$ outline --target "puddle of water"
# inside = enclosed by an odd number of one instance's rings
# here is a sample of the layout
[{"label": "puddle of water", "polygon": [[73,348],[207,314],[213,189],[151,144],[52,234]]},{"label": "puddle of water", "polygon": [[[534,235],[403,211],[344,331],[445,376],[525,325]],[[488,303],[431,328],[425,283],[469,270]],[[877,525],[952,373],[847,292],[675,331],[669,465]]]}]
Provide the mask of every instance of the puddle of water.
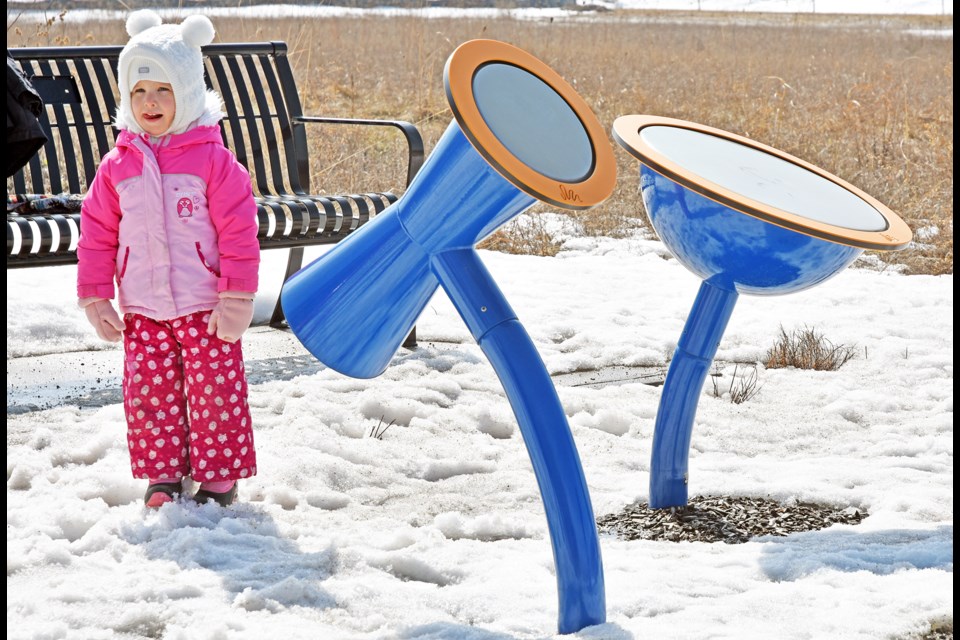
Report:
[{"label": "puddle of water", "polygon": [[663,385],[666,373],[666,367],[614,366],[591,371],[556,374],[551,377],[557,384],[575,387],[584,386],[598,388],[628,384],[639,383],[657,387]]}]

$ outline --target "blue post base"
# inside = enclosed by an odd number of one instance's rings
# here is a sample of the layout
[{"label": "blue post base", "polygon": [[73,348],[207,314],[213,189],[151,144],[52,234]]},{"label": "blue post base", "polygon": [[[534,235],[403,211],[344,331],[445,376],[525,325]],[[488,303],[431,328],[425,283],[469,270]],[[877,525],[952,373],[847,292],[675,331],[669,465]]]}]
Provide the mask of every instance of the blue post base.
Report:
[{"label": "blue post base", "polygon": [[668,508],[682,506],[688,504],[688,485],[686,477],[651,477],[650,488],[650,508]]}]

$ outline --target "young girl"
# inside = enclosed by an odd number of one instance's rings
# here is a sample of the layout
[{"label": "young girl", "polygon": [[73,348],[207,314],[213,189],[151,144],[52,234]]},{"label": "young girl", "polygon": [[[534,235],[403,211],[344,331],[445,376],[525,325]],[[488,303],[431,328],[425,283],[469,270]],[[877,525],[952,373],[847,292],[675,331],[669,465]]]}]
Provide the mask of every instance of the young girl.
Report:
[{"label": "young girl", "polygon": [[[240,337],[251,322],[259,268],[258,224],[249,174],[222,142],[218,123],[222,116],[220,96],[205,87],[201,46],[214,40],[214,27],[206,16],[191,15],[180,25],[162,24],[158,14],[145,9],[131,14],[125,25],[131,38],[119,57],[118,79],[120,102],[115,122],[119,132],[115,148],[104,157],[82,205],[77,292],[80,305],[102,340],[124,342],[123,392],[132,475],[149,480],[144,503],[153,509],[178,497],[188,476],[201,485],[193,500],[229,505],[237,498],[237,480],[255,475],[256,463]],[[112,304],[115,280],[118,291],[120,316]]]}]

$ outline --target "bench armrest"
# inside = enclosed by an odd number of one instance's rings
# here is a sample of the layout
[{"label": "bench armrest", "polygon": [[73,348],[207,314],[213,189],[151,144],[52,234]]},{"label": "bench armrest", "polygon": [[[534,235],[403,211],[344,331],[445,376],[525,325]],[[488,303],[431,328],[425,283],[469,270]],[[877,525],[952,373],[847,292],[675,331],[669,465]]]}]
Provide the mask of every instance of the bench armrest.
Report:
[{"label": "bench armrest", "polygon": [[421,134],[415,125],[406,121],[362,119],[310,116],[299,116],[293,118],[294,123],[324,123],[381,126],[391,126],[400,129],[406,139],[408,147],[408,161],[407,186],[409,185],[424,162],[424,146]]}]

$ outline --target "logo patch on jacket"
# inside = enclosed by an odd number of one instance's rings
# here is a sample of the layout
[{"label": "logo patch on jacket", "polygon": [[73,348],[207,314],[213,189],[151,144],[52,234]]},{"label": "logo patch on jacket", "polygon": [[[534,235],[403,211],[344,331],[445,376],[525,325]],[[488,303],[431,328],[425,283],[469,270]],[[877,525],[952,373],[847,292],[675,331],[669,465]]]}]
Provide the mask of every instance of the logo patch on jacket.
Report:
[{"label": "logo patch on jacket", "polygon": [[194,208],[194,203],[192,199],[188,197],[180,197],[177,202],[177,213],[180,218],[187,218],[193,216]]}]

